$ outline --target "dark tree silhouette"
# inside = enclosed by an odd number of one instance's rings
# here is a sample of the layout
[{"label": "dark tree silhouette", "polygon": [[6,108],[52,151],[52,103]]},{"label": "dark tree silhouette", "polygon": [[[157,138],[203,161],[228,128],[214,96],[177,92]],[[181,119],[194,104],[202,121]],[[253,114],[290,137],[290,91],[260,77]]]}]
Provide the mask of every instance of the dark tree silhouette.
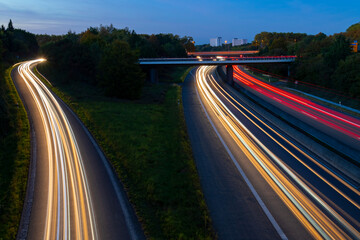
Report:
[{"label": "dark tree silhouette", "polygon": [[11,18],[10,21],[9,21],[7,30],[10,31],[14,31],[14,29],[13,24]]}]

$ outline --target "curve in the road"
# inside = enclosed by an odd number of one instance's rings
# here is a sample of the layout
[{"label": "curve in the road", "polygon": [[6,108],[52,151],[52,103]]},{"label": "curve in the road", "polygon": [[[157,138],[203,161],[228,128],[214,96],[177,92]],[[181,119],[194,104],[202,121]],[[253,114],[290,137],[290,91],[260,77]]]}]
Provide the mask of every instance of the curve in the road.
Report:
[{"label": "curve in the road", "polygon": [[142,239],[143,235],[140,226],[130,205],[124,198],[124,194],[120,195],[119,184],[104,157],[91,136],[80,121],[70,109],[61,101],[36,77],[30,68],[45,60],[40,59],[21,63],[17,68],[18,75],[14,74],[14,81],[27,109],[35,129],[37,141],[36,152],[37,169],[34,199],[29,227],[28,239],[119,239]]},{"label": "curve in the road", "polygon": [[319,164],[313,156],[285,139],[265,123],[248,111],[242,106],[220,86],[214,78],[214,67],[199,67],[196,78],[197,86],[204,102],[214,113],[218,120],[237,144],[240,149],[245,153],[249,161],[266,181],[273,190],[309,232],[316,238],[332,239],[333,238],[344,239],[359,238],[359,223],[356,219],[359,214],[359,191],[339,177]]}]

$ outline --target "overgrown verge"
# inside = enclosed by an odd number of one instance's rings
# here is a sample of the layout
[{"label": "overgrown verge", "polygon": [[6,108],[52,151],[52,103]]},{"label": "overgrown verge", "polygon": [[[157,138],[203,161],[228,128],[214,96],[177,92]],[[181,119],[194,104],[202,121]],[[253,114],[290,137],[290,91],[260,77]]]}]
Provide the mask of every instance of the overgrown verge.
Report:
[{"label": "overgrown verge", "polygon": [[[78,115],[95,137],[125,186],[130,199],[134,206],[145,231],[146,236],[151,239],[211,239],[215,238],[206,204],[201,189],[186,129],[183,113],[181,98],[181,87],[177,84],[169,84],[169,82],[183,82],[179,78],[184,72],[177,73],[171,81],[154,85],[146,84],[143,90],[141,99],[135,101],[121,100],[103,97],[93,86],[87,85],[82,82],[71,82],[66,85],[54,85],[53,89]],[[51,80],[52,76],[50,71],[45,71],[46,76]]]},{"label": "overgrown verge", "polygon": [[26,191],[30,154],[30,133],[29,124],[26,112],[24,108],[10,76],[12,67],[6,70],[2,69],[0,72],[0,114],[1,119],[0,140],[0,239],[15,239],[20,221]]}]

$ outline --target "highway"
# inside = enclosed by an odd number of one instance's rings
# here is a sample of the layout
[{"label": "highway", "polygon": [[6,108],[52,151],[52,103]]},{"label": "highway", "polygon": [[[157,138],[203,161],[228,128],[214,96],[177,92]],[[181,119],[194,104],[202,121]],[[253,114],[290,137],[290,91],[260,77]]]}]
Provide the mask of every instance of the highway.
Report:
[{"label": "highway", "polygon": [[12,77],[21,98],[27,110],[32,131],[32,157],[31,161],[35,163],[31,169],[34,173],[34,182],[33,191],[28,201],[32,202],[31,212],[25,221],[29,223],[21,230],[24,235],[20,238],[35,239],[144,239],[140,225],[123,189],[121,184],[94,139],[74,113],[35,76],[31,69],[45,60],[39,59],[20,63],[12,72]]},{"label": "highway", "polygon": [[[358,183],[328,166],[323,164],[325,161],[293,139],[285,132],[268,122],[252,107],[242,100],[240,96],[219,81],[213,66],[203,66],[194,71],[191,79],[186,80],[183,91],[185,117],[203,189],[215,227],[220,239],[236,239],[240,234],[242,239],[360,239],[360,195]],[[342,134],[350,138],[357,138],[357,132],[352,132],[352,127],[341,123]],[[235,72],[244,85],[254,84],[243,76],[238,68]],[[348,121],[357,124],[355,120],[340,115],[340,121]],[[277,96],[273,101],[285,101]],[[302,110],[302,114],[315,114]],[[302,102],[297,105],[305,105],[309,102]],[[320,108],[314,112],[326,111]],[[231,215],[241,215],[235,219]]]},{"label": "highway", "polygon": [[[301,120],[325,133],[331,137],[339,139],[344,143],[350,146],[354,149],[360,150],[360,120],[323,106],[291,93],[287,91],[282,90],[255,78],[243,71],[242,67],[234,66],[234,79],[239,84],[255,95],[269,102],[273,105]],[[360,157],[358,160],[360,164]]]}]

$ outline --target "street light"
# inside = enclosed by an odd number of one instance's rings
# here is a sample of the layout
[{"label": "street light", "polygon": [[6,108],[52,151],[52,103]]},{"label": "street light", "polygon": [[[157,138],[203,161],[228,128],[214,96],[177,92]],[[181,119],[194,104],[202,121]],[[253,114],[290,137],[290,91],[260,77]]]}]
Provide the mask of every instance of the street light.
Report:
[{"label": "street light", "polygon": [[[225,46],[227,46],[227,40],[225,40]],[[228,50],[229,52],[229,48],[228,46]]]}]

